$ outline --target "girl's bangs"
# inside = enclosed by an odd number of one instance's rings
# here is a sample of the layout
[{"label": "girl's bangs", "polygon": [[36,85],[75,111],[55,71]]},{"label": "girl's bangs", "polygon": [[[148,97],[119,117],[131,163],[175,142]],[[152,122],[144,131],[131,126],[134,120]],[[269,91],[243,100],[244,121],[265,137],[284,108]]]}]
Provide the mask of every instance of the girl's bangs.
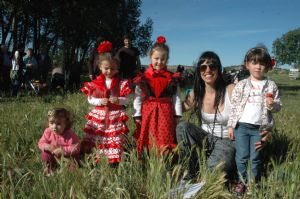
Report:
[{"label": "girl's bangs", "polygon": [[266,58],[261,54],[253,54],[249,59],[248,61],[252,62],[256,64],[258,63],[264,65],[268,64],[266,62]]}]

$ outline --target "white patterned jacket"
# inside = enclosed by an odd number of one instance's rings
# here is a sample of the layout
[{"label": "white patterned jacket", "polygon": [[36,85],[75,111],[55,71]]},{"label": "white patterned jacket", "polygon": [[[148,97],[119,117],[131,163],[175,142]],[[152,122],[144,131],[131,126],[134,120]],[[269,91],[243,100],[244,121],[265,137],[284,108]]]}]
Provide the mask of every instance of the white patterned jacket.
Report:
[{"label": "white patterned jacket", "polygon": [[[272,113],[277,112],[281,109],[282,104],[279,95],[279,91],[277,86],[274,81],[267,79],[266,78],[266,83],[263,88],[262,93],[263,95],[262,112],[260,130],[270,131],[274,128],[275,124],[274,120],[272,116]],[[232,105],[227,126],[232,128],[236,128],[237,123],[241,117],[244,110],[244,108],[249,97],[252,85],[249,77],[246,79],[242,80],[236,84],[232,93],[231,103]],[[266,103],[266,93],[272,93],[274,101],[272,109],[268,109]]]}]

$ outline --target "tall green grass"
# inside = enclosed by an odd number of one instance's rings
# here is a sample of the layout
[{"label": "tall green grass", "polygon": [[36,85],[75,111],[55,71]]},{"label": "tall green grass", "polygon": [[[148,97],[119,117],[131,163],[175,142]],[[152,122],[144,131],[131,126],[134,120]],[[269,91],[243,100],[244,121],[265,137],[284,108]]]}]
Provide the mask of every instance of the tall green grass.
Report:
[{"label": "tall green grass", "polygon": [[[86,97],[82,94],[67,94],[63,96],[53,96],[35,97],[25,96],[18,98],[1,98],[0,104],[0,198],[78,198],[82,199],[95,198],[148,198],[152,199],[163,198],[169,198],[168,192],[179,183],[184,168],[178,164],[171,164],[172,160],[155,155],[155,151],[143,160],[138,158],[133,147],[125,154],[123,160],[118,169],[110,168],[104,159],[98,165],[94,163],[92,155],[87,155],[82,158],[80,167],[73,172],[69,172],[66,161],[61,160],[61,165],[52,177],[44,177],[37,143],[47,124],[46,117],[49,108],[57,106],[65,106],[71,108],[75,117],[73,129],[82,137],[82,129],[86,122],[84,115],[89,112],[90,108],[87,103]],[[284,108],[278,113],[274,115],[276,120],[276,130],[271,141],[265,148],[263,153],[264,161],[264,171],[262,180],[250,198],[300,198],[300,170],[300,121],[300,80],[290,81],[287,74],[274,74],[269,74],[279,85]],[[206,183],[202,190],[197,194],[196,198],[232,198],[227,186],[224,174],[217,168],[212,173],[206,168],[204,155],[200,152],[201,160],[199,181],[203,179]],[[135,127],[131,118],[128,123],[131,135]],[[131,115],[132,109],[130,105],[127,113]],[[176,198],[182,198],[181,194]]]}]

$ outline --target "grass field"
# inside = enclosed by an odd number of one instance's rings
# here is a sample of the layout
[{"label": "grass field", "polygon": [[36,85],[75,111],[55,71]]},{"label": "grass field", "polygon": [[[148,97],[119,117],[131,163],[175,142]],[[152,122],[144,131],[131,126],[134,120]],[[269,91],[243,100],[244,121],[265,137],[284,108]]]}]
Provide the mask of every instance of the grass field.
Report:
[{"label": "grass field", "polygon": [[[77,94],[67,94],[63,96],[57,96],[35,97],[25,96],[18,98],[1,98],[0,104],[0,198],[78,198],[82,199],[95,198],[107,199],[114,198],[148,198],[153,199],[168,198],[167,192],[177,184],[184,168],[179,165],[170,167],[167,160],[151,155],[143,163],[138,160],[134,151],[124,155],[124,160],[118,169],[110,169],[104,161],[95,166],[91,156],[87,156],[82,159],[80,168],[73,172],[69,172],[65,162],[61,161],[61,166],[53,176],[49,177],[44,176],[37,143],[47,124],[46,117],[49,108],[57,106],[66,106],[71,108],[74,114],[74,130],[82,137],[82,128],[86,122],[84,115],[90,111],[86,98],[83,94]],[[276,71],[269,75],[279,84],[283,106],[282,110],[275,115],[276,123],[276,130],[271,141],[264,149],[264,173],[259,189],[256,189],[250,198],[300,198],[300,93],[300,80],[289,80],[286,72]],[[198,194],[196,198],[233,198],[225,184],[224,174],[217,169],[213,172],[207,171],[204,157],[201,166],[201,180],[205,180],[206,184]],[[131,118],[128,123],[131,133],[135,129]],[[131,107],[128,107],[128,114],[131,115]]]}]

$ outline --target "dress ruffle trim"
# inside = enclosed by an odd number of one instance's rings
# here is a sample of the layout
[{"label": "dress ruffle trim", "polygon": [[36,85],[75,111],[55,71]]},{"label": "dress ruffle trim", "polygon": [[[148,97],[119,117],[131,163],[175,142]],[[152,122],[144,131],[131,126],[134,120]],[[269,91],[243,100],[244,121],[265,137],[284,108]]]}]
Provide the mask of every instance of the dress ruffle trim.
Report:
[{"label": "dress ruffle trim", "polygon": [[132,93],[133,91],[130,87],[130,82],[131,81],[127,80],[121,83],[124,83],[121,85],[120,96],[120,97],[124,97]]},{"label": "dress ruffle trim", "polygon": [[95,130],[91,128],[86,128],[86,126],[83,130],[85,133],[99,136],[113,137],[117,135],[123,134],[127,134],[129,131],[128,127],[126,126],[124,126],[124,127],[116,131],[111,132],[107,132],[97,129]]},{"label": "dress ruffle trim", "polygon": [[[129,117],[127,115],[123,115],[119,117],[111,120],[109,120],[108,125],[113,124],[119,122],[124,122],[128,121]],[[86,117],[87,120],[90,120],[96,123],[103,124],[107,123],[106,122],[105,117],[102,119],[97,118],[89,114],[87,114]]]},{"label": "dress ruffle trim", "polygon": [[119,149],[123,150],[122,144],[120,143],[121,144],[112,143],[110,144],[98,144],[97,147],[99,149],[111,149],[116,148],[114,149]]}]

